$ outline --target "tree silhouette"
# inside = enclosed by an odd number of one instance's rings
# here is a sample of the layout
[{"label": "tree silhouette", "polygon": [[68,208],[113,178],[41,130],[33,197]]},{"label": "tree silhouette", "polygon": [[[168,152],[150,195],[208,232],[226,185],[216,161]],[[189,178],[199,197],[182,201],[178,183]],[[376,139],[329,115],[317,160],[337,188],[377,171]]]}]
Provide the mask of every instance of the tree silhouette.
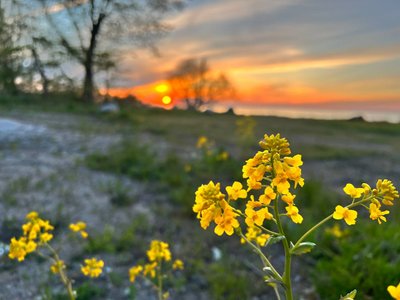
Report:
[{"label": "tree silhouette", "polygon": [[67,54],[82,66],[84,70],[83,89],[82,98],[87,101],[93,101],[95,89],[95,73],[106,70],[115,65],[116,59],[114,54],[120,44],[127,44],[148,47],[155,50],[155,41],[169,31],[171,28],[164,23],[163,19],[168,12],[181,8],[183,4],[182,0],[148,0],[144,1],[124,0],[34,0],[40,3],[48,22],[56,34],[57,41],[63,47]]},{"label": "tree silhouette", "polygon": [[175,70],[169,75],[168,80],[173,90],[174,96],[184,101],[188,109],[199,110],[212,101],[225,96],[232,96],[234,92],[233,86],[227,77],[223,72],[216,75],[212,72],[206,59],[191,58],[182,61],[178,64]]},{"label": "tree silhouette", "polygon": [[22,49],[17,45],[17,41],[19,37],[19,29],[16,24],[12,22],[6,18],[6,14],[2,3],[0,0],[0,91],[6,92],[14,94],[18,91],[16,80],[21,71],[22,67],[22,63],[21,59]]}]

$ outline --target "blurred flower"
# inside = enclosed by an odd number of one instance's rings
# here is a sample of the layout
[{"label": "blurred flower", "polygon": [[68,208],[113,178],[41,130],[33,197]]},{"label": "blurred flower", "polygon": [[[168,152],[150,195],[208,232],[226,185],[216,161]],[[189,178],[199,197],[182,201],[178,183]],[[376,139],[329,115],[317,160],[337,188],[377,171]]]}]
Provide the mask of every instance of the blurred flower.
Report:
[{"label": "blurred flower", "polygon": [[173,264],[172,266],[173,270],[179,270],[177,269],[183,270],[184,266],[184,264],[182,260],[178,259],[176,259]]},{"label": "blurred flower", "polygon": [[170,261],[171,259],[171,252],[170,252],[168,243],[163,242],[158,240],[153,240],[150,245],[150,249],[147,251],[147,255],[149,259],[149,261],[153,262],[154,261],[159,261],[163,260],[166,261]]},{"label": "blurred flower", "polygon": [[196,146],[198,148],[204,148],[208,143],[209,142],[207,137],[203,136],[200,136],[198,139]]},{"label": "blurred flower", "polygon": [[57,274],[61,272],[61,270],[65,269],[66,267],[64,261],[60,260],[58,260],[52,264],[50,268],[51,272],[55,274]]},{"label": "blurred flower", "polygon": [[129,278],[130,282],[134,283],[138,275],[143,271],[143,267],[140,265],[136,266],[134,266],[129,269]]},{"label": "blurred flower", "polygon": [[86,223],[79,221],[80,222],[70,224],[69,227],[71,231],[75,232],[79,232],[81,234],[82,238],[86,239],[88,237],[88,233],[85,231],[86,227]]},{"label": "blurred flower", "polygon": [[89,259],[85,259],[85,265],[81,267],[81,270],[84,275],[90,277],[95,278],[100,276],[102,272],[103,266],[104,268],[104,262],[101,260],[97,260],[96,258],[93,258]]}]

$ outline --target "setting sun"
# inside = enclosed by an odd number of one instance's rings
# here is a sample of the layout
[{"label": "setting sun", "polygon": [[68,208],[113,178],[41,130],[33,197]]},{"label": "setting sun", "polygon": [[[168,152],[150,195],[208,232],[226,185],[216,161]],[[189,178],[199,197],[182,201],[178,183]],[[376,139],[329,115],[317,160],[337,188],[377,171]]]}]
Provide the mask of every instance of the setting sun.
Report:
[{"label": "setting sun", "polygon": [[167,105],[171,104],[172,100],[170,96],[164,96],[162,99],[162,103],[165,105]]}]

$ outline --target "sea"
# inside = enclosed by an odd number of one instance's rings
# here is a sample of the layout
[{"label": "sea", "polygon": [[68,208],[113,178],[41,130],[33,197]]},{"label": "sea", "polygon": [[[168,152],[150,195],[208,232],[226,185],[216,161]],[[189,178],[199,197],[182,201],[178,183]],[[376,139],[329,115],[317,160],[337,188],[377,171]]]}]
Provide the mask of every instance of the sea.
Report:
[{"label": "sea", "polygon": [[357,118],[361,118],[368,122],[377,122],[400,123],[400,110],[395,110],[387,111],[389,110],[355,109],[327,109],[321,108],[294,106],[296,107],[271,105],[260,105],[256,104],[252,105],[235,103],[235,104],[214,103],[210,105],[209,109],[218,112],[225,112],[230,108],[232,108],[236,115],[252,116],[275,116],[299,119],[313,119],[336,120],[347,120]]}]

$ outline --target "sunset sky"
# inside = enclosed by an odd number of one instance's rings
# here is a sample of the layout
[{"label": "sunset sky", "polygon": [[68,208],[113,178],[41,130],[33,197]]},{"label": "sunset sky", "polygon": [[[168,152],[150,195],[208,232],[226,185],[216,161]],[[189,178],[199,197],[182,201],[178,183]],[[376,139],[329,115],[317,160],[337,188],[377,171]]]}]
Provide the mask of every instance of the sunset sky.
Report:
[{"label": "sunset sky", "polygon": [[316,106],[339,108],[362,106],[374,109],[400,109],[400,1],[396,0],[338,0],[334,1],[306,0],[204,0],[189,2],[188,6],[169,20],[175,29],[157,44],[162,56],[156,57],[144,50],[137,50],[134,55],[128,49],[124,54],[115,84],[114,92],[135,94],[144,101],[159,103],[164,95],[155,91],[155,86],[162,82],[180,60],[193,57],[202,57],[207,58],[212,68],[226,73],[235,85],[237,90],[237,97],[228,102],[289,105],[289,104],[312,104]]}]

